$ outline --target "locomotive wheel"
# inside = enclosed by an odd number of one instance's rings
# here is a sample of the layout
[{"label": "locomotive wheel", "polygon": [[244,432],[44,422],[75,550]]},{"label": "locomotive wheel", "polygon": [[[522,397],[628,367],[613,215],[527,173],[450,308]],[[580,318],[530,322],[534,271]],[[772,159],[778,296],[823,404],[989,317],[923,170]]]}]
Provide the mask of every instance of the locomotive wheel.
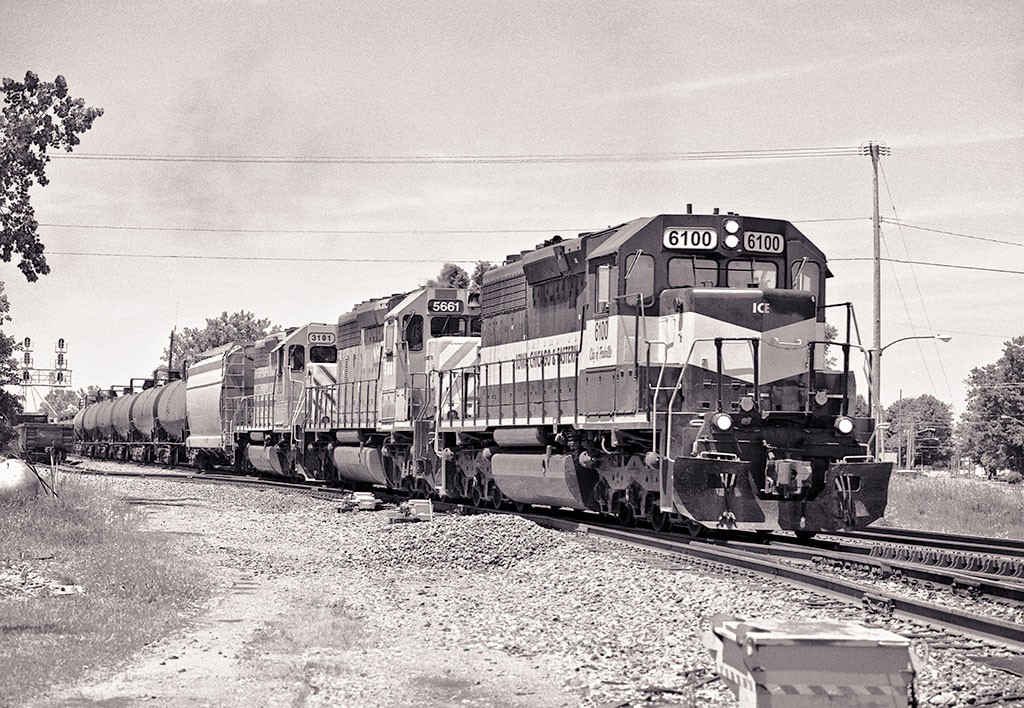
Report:
[{"label": "locomotive wheel", "polygon": [[623,503],[619,505],[617,517],[621,525],[626,528],[631,528],[636,525],[636,521],[633,509],[629,504]]},{"label": "locomotive wheel", "polygon": [[505,501],[504,496],[495,485],[492,490],[490,501],[495,510],[502,510],[505,506]]},{"label": "locomotive wheel", "polygon": [[703,525],[696,521],[688,518],[685,522],[685,530],[690,537],[696,538],[702,536],[706,529]]},{"label": "locomotive wheel", "polygon": [[484,499],[481,486],[475,479],[471,485],[470,494],[470,498],[473,505],[477,507],[482,507],[484,503]]},{"label": "locomotive wheel", "polygon": [[532,510],[532,505],[528,503],[522,502],[514,502],[514,507],[517,513],[526,513]]},{"label": "locomotive wheel", "polygon": [[659,508],[654,508],[651,513],[651,523],[654,530],[660,532],[667,532],[671,531],[672,525],[671,513],[662,512]]},{"label": "locomotive wheel", "polygon": [[422,478],[418,480],[419,494],[424,499],[433,499],[437,496],[433,487],[428,480]]}]

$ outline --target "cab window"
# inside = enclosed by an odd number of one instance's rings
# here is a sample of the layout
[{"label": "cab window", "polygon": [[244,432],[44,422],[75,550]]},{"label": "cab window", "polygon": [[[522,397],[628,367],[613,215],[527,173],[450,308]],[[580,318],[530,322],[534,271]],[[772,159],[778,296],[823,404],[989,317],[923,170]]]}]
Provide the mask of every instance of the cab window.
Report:
[{"label": "cab window", "polygon": [[418,351],[422,349],[423,345],[423,317],[418,314],[404,316],[403,327],[404,339],[410,351]]},{"label": "cab window", "polygon": [[[654,277],[655,264],[653,256],[640,252],[628,255],[625,261],[626,273],[626,295],[633,295],[639,293],[645,302],[653,299],[655,286]],[[636,303],[631,297],[631,305]]]},{"label": "cab window", "polygon": [[309,357],[310,363],[316,364],[337,363],[337,349],[333,346],[327,346],[319,345],[310,347]]},{"label": "cab window", "polygon": [[482,321],[480,317],[472,317],[470,320],[470,336],[481,336],[482,328]]},{"label": "cab window", "polygon": [[752,260],[734,260],[728,264],[728,286],[734,288],[759,288],[764,289],[777,287],[778,268],[774,262]]},{"label": "cab window", "polygon": [[817,295],[819,287],[820,268],[818,263],[804,259],[791,263],[791,288],[798,290],[808,291]]},{"label": "cab window", "polygon": [[716,287],[718,282],[718,269],[716,261],[709,259],[693,257],[677,257],[669,260],[668,269],[668,280],[670,288],[697,287]]},{"label": "cab window", "polygon": [[611,296],[611,266],[607,264],[597,266],[596,273],[595,304],[595,313],[604,313],[609,311]]},{"label": "cab window", "polygon": [[305,348],[301,345],[290,345],[288,351],[289,368],[293,371],[302,371],[305,366]]},{"label": "cab window", "polygon": [[449,317],[431,317],[430,337],[457,336],[464,336],[466,331],[466,322],[464,318],[451,316]]}]

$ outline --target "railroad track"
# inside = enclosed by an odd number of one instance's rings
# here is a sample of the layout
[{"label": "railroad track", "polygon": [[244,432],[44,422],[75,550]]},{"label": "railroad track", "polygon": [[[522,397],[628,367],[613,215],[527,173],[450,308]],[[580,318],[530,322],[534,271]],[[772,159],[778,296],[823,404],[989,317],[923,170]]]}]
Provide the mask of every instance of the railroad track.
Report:
[{"label": "railroad track", "polygon": [[[793,557],[799,549],[781,552],[770,545],[675,536],[637,529],[627,530],[606,525],[545,516],[525,515],[539,524],[579,532],[628,544],[640,548],[653,549],[686,556],[730,568],[736,568],[778,579],[834,597],[858,603],[870,610],[886,616],[891,615],[935,625],[983,641],[1004,645],[1016,650],[1024,650],[1024,628],[1021,624],[969,611],[961,607],[953,607],[908,597],[840,577],[830,571],[828,563],[819,563],[817,568],[812,569],[785,562],[780,557]],[[831,552],[823,549],[803,550],[806,557],[814,553],[826,559]],[[832,556],[831,561],[844,562],[838,556]]]},{"label": "railroad track", "polygon": [[[528,512],[519,514],[546,527],[584,533],[637,547],[688,556],[716,566],[740,569],[778,579],[848,602],[855,602],[876,613],[895,616],[935,625],[980,640],[1004,645],[1016,650],[1024,650],[1024,628],[1021,624],[951,606],[916,599],[841,577],[835,569],[866,568],[872,575],[882,577],[898,575],[945,587],[968,597],[986,596],[1013,603],[1024,603],[1024,583],[985,577],[948,568],[929,567],[917,562],[895,560],[872,555],[870,545],[845,543],[819,539],[799,543],[790,537],[773,535],[766,538],[746,540],[712,534],[706,538],[660,533],[644,529],[626,529],[579,514],[541,514]],[[98,471],[76,465],[62,470],[89,474],[156,477],[199,483],[225,483],[272,486],[302,491],[331,499],[339,498],[346,491],[317,484],[211,473],[157,469],[142,471]],[[519,513],[445,502],[435,502],[436,511],[452,513]],[[908,532],[895,535],[907,539],[925,537]],[[390,501],[400,501],[401,497],[383,494]],[[952,544],[960,538],[942,534]]]}]

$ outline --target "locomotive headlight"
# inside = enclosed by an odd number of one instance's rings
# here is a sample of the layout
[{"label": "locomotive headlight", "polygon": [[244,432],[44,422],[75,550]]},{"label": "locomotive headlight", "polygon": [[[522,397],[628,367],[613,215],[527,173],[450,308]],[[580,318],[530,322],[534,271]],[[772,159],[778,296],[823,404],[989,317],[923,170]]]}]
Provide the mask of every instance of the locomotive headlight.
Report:
[{"label": "locomotive headlight", "polygon": [[734,219],[728,219],[723,222],[723,227],[726,234],[723,239],[723,245],[729,249],[736,249],[740,243],[740,239],[738,233],[740,229],[740,225],[738,221]]},{"label": "locomotive headlight", "polygon": [[713,417],[712,422],[715,428],[716,428],[720,431],[725,432],[729,431],[733,426],[733,421],[730,415],[726,413],[718,413]]},{"label": "locomotive headlight", "polygon": [[836,418],[834,425],[836,431],[840,434],[847,435],[853,432],[855,426],[853,420],[847,417],[841,416]]}]

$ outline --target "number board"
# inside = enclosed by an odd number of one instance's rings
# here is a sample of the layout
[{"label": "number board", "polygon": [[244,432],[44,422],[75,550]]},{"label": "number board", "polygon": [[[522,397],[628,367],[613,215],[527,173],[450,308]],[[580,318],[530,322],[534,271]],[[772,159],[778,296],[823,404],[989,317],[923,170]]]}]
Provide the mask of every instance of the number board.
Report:
[{"label": "number board", "polygon": [[783,236],[778,234],[761,232],[751,232],[744,232],[744,251],[780,254],[784,252],[785,240]]},{"label": "number board", "polygon": [[330,345],[335,343],[336,339],[336,334],[333,332],[309,332],[308,335],[307,340],[309,344],[318,345]]},{"label": "number board", "polygon": [[428,313],[433,314],[461,314],[464,310],[464,303],[459,300],[441,300],[433,299],[428,301]]},{"label": "number board", "polygon": [[718,234],[716,230],[708,228],[698,229],[692,229],[671,227],[665,229],[663,233],[663,246],[668,249],[687,250],[715,250],[718,245]]}]

